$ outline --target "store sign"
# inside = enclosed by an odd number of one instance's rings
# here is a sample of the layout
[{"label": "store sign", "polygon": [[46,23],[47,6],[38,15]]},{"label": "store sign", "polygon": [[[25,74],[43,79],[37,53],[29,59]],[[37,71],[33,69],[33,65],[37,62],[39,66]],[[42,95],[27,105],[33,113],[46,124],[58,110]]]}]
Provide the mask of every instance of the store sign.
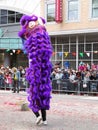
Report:
[{"label": "store sign", "polygon": [[56,0],[55,5],[56,6],[55,13],[55,20],[57,23],[61,23],[62,21],[62,12],[63,0]]}]

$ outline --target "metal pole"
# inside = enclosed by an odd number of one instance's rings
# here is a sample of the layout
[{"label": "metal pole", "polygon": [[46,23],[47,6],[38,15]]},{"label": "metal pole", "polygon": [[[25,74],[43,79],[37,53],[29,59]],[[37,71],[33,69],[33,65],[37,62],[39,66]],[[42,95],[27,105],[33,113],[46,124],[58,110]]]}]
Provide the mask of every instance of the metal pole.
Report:
[{"label": "metal pole", "polygon": [[57,60],[57,37],[55,37],[55,63]]},{"label": "metal pole", "polygon": [[78,59],[79,61],[78,56],[78,34],[76,37],[76,71],[78,68]]},{"label": "metal pole", "polygon": [[80,82],[82,81],[78,81],[78,95],[80,95]]},{"label": "metal pole", "polygon": [[91,53],[91,65],[93,62],[93,43],[90,45],[92,45],[91,48],[92,46]]},{"label": "metal pole", "polygon": [[69,54],[70,52],[70,42],[71,44],[70,38],[70,34],[69,37]]},{"label": "metal pole", "polygon": [[62,69],[63,67],[63,59],[64,61],[63,56],[63,43],[62,46]]}]

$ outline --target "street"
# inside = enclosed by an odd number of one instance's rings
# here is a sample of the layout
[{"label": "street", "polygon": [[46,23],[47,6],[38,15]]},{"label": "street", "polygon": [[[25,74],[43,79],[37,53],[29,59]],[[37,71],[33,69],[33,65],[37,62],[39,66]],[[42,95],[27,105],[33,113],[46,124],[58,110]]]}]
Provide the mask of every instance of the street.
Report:
[{"label": "street", "polygon": [[97,130],[98,128],[98,97],[88,96],[87,95],[83,96],[70,95],[60,94],[52,94],[51,105],[51,107],[49,111],[47,111],[47,118],[48,124],[47,126],[41,125],[37,126],[35,123],[36,119],[34,115],[31,110],[27,111],[21,111],[21,105],[28,102],[27,100],[27,96],[26,92],[20,92],[19,94],[15,93],[13,93],[10,91],[0,91],[0,130]]}]

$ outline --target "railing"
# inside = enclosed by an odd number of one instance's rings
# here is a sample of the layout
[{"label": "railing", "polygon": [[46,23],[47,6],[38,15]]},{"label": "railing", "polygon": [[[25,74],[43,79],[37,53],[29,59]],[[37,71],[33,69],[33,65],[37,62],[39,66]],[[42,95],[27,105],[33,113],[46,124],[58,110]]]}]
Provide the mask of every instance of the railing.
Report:
[{"label": "railing", "polygon": [[98,94],[98,80],[90,80],[85,84],[87,85],[84,85],[84,81],[83,80],[72,83],[74,82],[72,82],[68,79],[63,79],[65,80],[62,79],[58,80],[54,79],[53,81],[52,79],[52,90],[53,92],[62,93],[68,93],[83,94]]},{"label": "railing", "polygon": [[[84,85],[83,84],[84,81],[83,80],[72,83],[74,82],[72,82],[68,79],[60,79],[58,80],[54,79],[53,81],[52,79],[52,92],[61,93],[59,94],[64,93],[68,93],[68,94],[72,93],[80,95],[81,94],[98,94],[98,80],[89,80],[86,84],[86,86]],[[25,78],[21,78],[21,79],[18,83],[20,91],[27,91],[25,90],[29,87],[28,83]],[[8,84],[4,82],[6,81],[2,80],[2,82],[0,79],[0,89],[3,90],[1,89],[6,90],[13,90],[14,86],[13,81],[12,84]]]},{"label": "railing", "polygon": [[[7,84],[3,78],[1,81],[0,79],[0,89],[3,90],[13,90],[14,86],[14,82],[13,79],[11,84],[8,83]],[[28,87],[28,83],[25,78],[21,78],[20,81],[18,81],[19,90],[21,91],[21,90],[25,91]]]}]

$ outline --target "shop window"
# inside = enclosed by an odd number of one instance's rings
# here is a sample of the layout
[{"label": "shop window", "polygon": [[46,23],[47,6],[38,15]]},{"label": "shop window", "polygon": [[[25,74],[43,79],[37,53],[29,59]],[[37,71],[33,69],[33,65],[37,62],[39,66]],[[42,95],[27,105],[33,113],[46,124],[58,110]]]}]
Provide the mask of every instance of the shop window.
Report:
[{"label": "shop window", "polygon": [[0,19],[0,24],[7,24],[7,16],[1,16]]},{"label": "shop window", "polygon": [[8,11],[8,15],[11,15],[16,13],[13,11]]},{"label": "shop window", "polygon": [[9,15],[8,18],[8,23],[15,23],[15,15]]},{"label": "shop window", "polygon": [[16,14],[16,22],[20,22],[20,18],[21,18],[23,14],[18,14],[20,13]]},{"label": "shop window", "polygon": [[4,52],[3,54],[0,50],[0,66],[4,64]]},{"label": "shop window", "polygon": [[0,11],[2,16],[5,15],[7,15],[7,10],[2,10]]}]

